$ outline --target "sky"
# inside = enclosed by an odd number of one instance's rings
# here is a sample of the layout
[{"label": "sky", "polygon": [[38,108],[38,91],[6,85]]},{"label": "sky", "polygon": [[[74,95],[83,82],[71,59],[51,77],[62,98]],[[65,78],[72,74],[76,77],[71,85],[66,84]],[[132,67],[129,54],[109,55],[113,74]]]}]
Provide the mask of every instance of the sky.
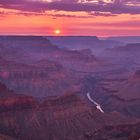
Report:
[{"label": "sky", "polygon": [[3,35],[75,35],[73,36],[80,35],[85,35],[94,36],[94,35],[102,37],[107,36],[140,36],[140,0],[0,0],[0,34]]}]

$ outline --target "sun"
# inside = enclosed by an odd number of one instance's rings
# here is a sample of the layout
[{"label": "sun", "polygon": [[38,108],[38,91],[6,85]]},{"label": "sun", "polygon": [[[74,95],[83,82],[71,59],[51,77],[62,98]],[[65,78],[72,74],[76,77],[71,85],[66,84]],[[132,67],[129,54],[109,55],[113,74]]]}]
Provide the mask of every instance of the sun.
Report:
[{"label": "sun", "polygon": [[55,32],[54,33],[57,35],[59,35],[61,32],[61,30],[57,29],[53,31]]}]

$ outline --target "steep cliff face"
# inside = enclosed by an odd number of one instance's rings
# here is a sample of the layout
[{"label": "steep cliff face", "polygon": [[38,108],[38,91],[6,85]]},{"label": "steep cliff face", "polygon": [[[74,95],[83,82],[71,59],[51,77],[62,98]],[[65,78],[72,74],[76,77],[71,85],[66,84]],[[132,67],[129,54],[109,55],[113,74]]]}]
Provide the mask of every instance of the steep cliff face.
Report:
[{"label": "steep cliff face", "polygon": [[[94,92],[94,97],[101,103],[103,107],[107,112],[111,112],[116,111],[123,113],[123,114],[138,117],[140,117],[140,85],[139,70],[138,70],[132,74],[127,78],[129,79],[123,79],[119,78],[117,79],[107,79],[101,80],[97,86],[95,91]],[[108,77],[109,78],[110,74]]]},{"label": "steep cliff face", "polygon": [[4,97],[14,96],[14,93],[7,88],[4,84],[0,83],[0,98],[6,98]]},{"label": "steep cliff face", "polygon": [[62,94],[68,90],[69,90],[71,86],[77,85],[78,79],[76,75],[63,67],[62,65],[57,62],[48,60],[46,59],[35,62],[31,64],[26,65],[28,64],[18,63],[13,61],[9,61],[2,58],[0,60],[0,67],[1,65],[0,74],[0,80],[4,83],[11,89],[13,90],[19,94],[23,94],[30,95],[38,97],[43,97],[57,95]]},{"label": "steep cliff face", "polygon": [[136,71],[133,75],[129,76],[128,80],[122,84],[122,87],[121,85],[118,93],[119,96],[127,100],[140,99],[140,93],[139,95],[140,91],[140,76],[139,71]]},{"label": "steep cliff face", "polygon": [[0,83],[0,112],[6,112],[12,110],[18,110],[22,109],[31,108],[36,106],[36,102],[34,98],[30,96],[20,95],[15,93],[7,88],[4,84]]},{"label": "steep cliff face", "polygon": [[46,52],[50,52],[58,49],[57,47],[50,43],[50,41],[40,36],[33,37],[31,36],[25,36],[27,37],[19,36],[1,36],[0,39],[0,56],[8,60],[10,60],[21,63],[29,63],[33,61],[39,60],[40,56],[40,54]]},{"label": "steep cliff face", "polygon": [[102,101],[102,105],[104,110],[106,110],[106,112],[110,112],[117,111],[128,116],[128,115],[134,117],[140,117],[140,111],[139,113],[140,107],[140,101],[139,99],[131,100],[125,100],[122,98],[117,97],[119,96],[109,96],[105,98],[106,99]]},{"label": "steep cliff face", "polygon": [[54,45],[52,45],[50,41],[47,39],[41,36],[2,36],[1,35],[0,40],[1,45],[3,45],[5,49],[13,48],[10,50],[14,50],[14,52],[17,48],[17,50],[21,49],[22,51],[24,50],[25,52],[25,50],[29,51],[33,50],[31,51],[35,51],[39,52],[56,50],[59,49]]}]

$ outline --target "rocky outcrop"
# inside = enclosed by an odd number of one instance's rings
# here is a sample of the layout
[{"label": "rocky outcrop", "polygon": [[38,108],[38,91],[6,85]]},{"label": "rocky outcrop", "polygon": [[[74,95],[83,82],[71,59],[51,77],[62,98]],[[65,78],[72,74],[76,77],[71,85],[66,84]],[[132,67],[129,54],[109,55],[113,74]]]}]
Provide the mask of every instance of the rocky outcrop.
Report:
[{"label": "rocky outcrop", "polygon": [[107,139],[116,140],[136,140],[140,138],[140,123],[137,123],[132,125],[128,125],[130,124],[126,125],[111,126],[107,126],[95,132],[90,134],[91,138],[91,140],[102,140],[100,139],[109,140]]},{"label": "rocky outcrop", "polygon": [[[35,106],[30,105],[29,102],[32,102],[32,99],[26,100],[29,98],[15,98],[11,100],[10,101],[7,97],[7,104],[8,104],[13,107],[8,110],[9,109],[0,112],[0,133],[4,134],[4,135],[12,137],[16,139],[25,140],[44,140],[48,139],[55,140],[55,139],[60,140],[72,139],[73,140],[77,139],[84,140],[88,138],[86,137],[90,137],[89,131],[90,133],[91,129],[94,132],[99,129],[109,124],[111,125],[115,125],[125,123],[123,124],[128,123],[131,119],[121,116],[122,115],[104,114],[100,113],[95,107],[87,105],[87,104],[74,94],[77,94],[75,93],[66,93],[68,94],[58,97],[52,97],[48,98],[42,103],[40,103]],[[24,105],[27,104],[27,106]]]},{"label": "rocky outcrop", "polygon": [[0,140],[18,140],[16,139],[6,135],[0,134]]}]

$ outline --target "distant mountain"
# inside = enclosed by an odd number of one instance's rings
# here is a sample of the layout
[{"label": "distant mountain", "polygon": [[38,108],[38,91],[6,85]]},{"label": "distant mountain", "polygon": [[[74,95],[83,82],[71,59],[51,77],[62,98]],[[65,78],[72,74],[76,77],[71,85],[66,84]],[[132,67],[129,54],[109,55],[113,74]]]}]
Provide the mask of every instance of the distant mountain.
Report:
[{"label": "distant mountain", "polygon": [[109,37],[105,39],[113,40],[121,42],[128,44],[129,43],[140,43],[140,36],[118,36],[114,37]]},{"label": "distant mountain", "polygon": [[58,37],[53,36],[51,37],[47,36],[46,38],[47,38],[52,42],[57,45],[61,48],[74,49],[74,50],[81,49],[91,49],[91,50],[96,48],[97,49],[102,49],[109,48],[121,45],[122,43],[118,41],[108,40],[101,40],[95,36],[61,36],[63,37],[59,36],[61,37],[57,36]]},{"label": "distant mountain", "polygon": [[[112,54],[112,57],[116,57],[120,58],[121,57],[123,63],[123,58],[128,58],[128,57],[130,58],[125,60],[130,60],[130,59],[137,62],[138,63],[139,63],[138,58],[140,58],[140,43],[130,43],[132,44],[127,44],[122,46],[111,48],[107,48],[106,50],[108,54],[109,52],[110,57]],[[135,63],[134,61],[133,64]]]},{"label": "distant mountain", "polygon": [[127,44],[127,45],[114,48],[108,49],[109,50],[110,50],[118,52],[125,52],[123,53],[128,52],[129,53],[136,52],[140,52],[140,43],[130,43],[132,44]]},{"label": "distant mountain", "polygon": [[45,38],[41,36],[0,36],[0,44],[4,46],[2,47],[9,48],[13,48],[10,50],[14,49],[12,50],[18,49],[26,51],[39,51],[37,52],[47,51],[45,50],[50,51],[58,48],[50,42],[50,41]]},{"label": "distant mountain", "polygon": [[36,62],[43,59],[51,60],[55,61],[59,61],[59,63],[63,64],[63,61],[67,62],[67,64],[74,62],[80,63],[81,62],[87,62],[87,63],[91,62],[95,62],[96,60],[95,56],[91,53],[90,54],[86,53],[87,54],[79,52],[81,51],[68,50],[63,48],[59,48],[58,46],[54,45],[56,43],[51,41],[44,37],[38,36],[0,36],[0,55],[4,58],[8,60],[13,60],[18,62],[29,63]]}]

